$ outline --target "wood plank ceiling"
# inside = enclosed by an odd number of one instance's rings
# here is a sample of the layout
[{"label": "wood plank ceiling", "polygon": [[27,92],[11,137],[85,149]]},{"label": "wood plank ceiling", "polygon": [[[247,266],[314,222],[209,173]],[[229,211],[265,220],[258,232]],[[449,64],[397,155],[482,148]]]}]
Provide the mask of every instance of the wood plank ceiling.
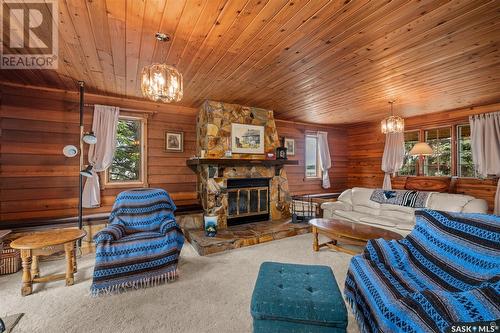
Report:
[{"label": "wood plank ceiling", "polygon": [[[391,1],[367,0],[132,0],[59,0],[59,46],[60,58],[58,70],[0,70],[0,80],[24,84],[76,90],[76,80],[84,80],[90,92],[136,98],[142,98],[138,79],[143,66],[155,62],[164,62],[177,67],[184,77],[184,98],[180,104],[197,108],[205,98],[273,109],[277,118],[318,123],[343,123],[378,120],[388,115],[388,99],[396,99],[395,111],[406,117],[421,114],[500,101],[500,61],[498,47],[500,37],[498,0],[395,0]],[[173,40],[166,44],[158,44],[153,35],[158,31],[170,34]]]}]

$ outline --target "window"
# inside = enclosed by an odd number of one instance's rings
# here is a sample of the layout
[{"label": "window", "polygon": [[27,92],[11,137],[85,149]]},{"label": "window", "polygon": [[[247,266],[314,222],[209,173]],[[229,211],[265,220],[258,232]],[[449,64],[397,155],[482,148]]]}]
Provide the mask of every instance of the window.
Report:
[{"label": "window", "polygon": [[424,176],[452,176],[452,162],[451,127],[442,127],[444,128],[430,129],[424,131],[425,142],[429,144],[433,150],[433,155],[425,157],[424,166]]},{"label": "window", "polygon": [[318,140],[317,136],[312,134],[307,134],[305,138],[305,178],[317,178],[321,177],[321,172],[319,163]]},{"label": "window", "polygon": [[404,136],[405,156],[403,165],[399,172],[399,175],[406,176],[413,175],[417,175],[417,164],[418,156],[413,156],[409,154],[410,150],[412,149],[415,144],[419,142],[419,130],[406,132],[405,131]]},{"label": "window", "polygon": [[117,143],[112,165],[107,169],[105,185],[127,185],[136,184],[142,186],[146,186],[145,163],[145,126],[145,119],[136,117],[120,116],[117,127],[117,132],[116,141]]},{"label": "window", "polygon": [[457,128],[457,175],[460,177],[475,177],[475,170],[472,158],[470,130],[470,125],[458,125]]}]

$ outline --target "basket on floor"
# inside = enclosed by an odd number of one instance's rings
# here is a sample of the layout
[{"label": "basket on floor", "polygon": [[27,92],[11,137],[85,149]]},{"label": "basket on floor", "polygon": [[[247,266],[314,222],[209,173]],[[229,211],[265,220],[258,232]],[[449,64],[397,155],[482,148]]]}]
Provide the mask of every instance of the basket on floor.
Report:
[{"label": "basket on floor", "polygon": [[[20,251],[9,247],[4,243],[3,250],[0,251],[0,275],[12,274],[17,272],[22,268],[21,264]],[[1,245],[0,248],[1,250]]]}]

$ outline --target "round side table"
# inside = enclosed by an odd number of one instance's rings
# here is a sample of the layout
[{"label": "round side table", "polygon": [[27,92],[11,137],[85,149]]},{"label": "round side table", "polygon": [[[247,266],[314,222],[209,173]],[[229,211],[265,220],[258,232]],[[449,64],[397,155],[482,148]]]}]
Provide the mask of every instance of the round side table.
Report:
[{"label": "round side table", "polygon": [[[85,231],[78,229],[57,229],[53,230],[40,232],[18,238],[10,243],[10,247],[21,251],[22,267],[23,269],[21,295],[26,296],[32,293],[32,284],[66,279],[66,286],[74,285],[74,274],[77,270],[75,249],[77,241],[86,235]],[[66,272],[62,274],[55,274],[42,277],[40,275],[38,261],[38,256],[43,255],[49,255],[57,252],[61,250],[61,246],[64,248],[66,260]]]}]

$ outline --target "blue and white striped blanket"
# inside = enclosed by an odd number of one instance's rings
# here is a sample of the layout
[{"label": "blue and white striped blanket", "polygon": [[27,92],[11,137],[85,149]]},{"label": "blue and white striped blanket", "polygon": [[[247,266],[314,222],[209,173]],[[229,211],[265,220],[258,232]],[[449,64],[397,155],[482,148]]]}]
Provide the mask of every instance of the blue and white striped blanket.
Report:
[{"label": "blue and white striped blanket", "polygon": [[95,235],[94,240],[96,244],[96,259],[91,290],[94,295],[104,293],[118,292],[129,287],[144,287],[167,281],[174,280],[177,276],[177,263],[184,240],[183,234],[176,222],[174,214],[176,206],[166,191],[159,189],[137,189],[120,193],[116,199],[110,217],[110,224]]},{"label": "blue and white striped blanket", "polygon": [[352,258],[345,284],[345,295],[352,308],[362,332],[446,332],[450,325],[461,322],[469,322],[492,321],[500,318],[500,217],[486,214],[472,214],[448,213],[430,210],[415,211],[417,222],[413,231],[401,241],[370,240],[363,253]]},{"label": "blue and white striped blanket", "polygon": [[429,196],[431,192],[420,191],[406,190],[391,190],[375,189],[371,195],[370,200],[381,204],[390,204],[416,208],[425,208]]}]

